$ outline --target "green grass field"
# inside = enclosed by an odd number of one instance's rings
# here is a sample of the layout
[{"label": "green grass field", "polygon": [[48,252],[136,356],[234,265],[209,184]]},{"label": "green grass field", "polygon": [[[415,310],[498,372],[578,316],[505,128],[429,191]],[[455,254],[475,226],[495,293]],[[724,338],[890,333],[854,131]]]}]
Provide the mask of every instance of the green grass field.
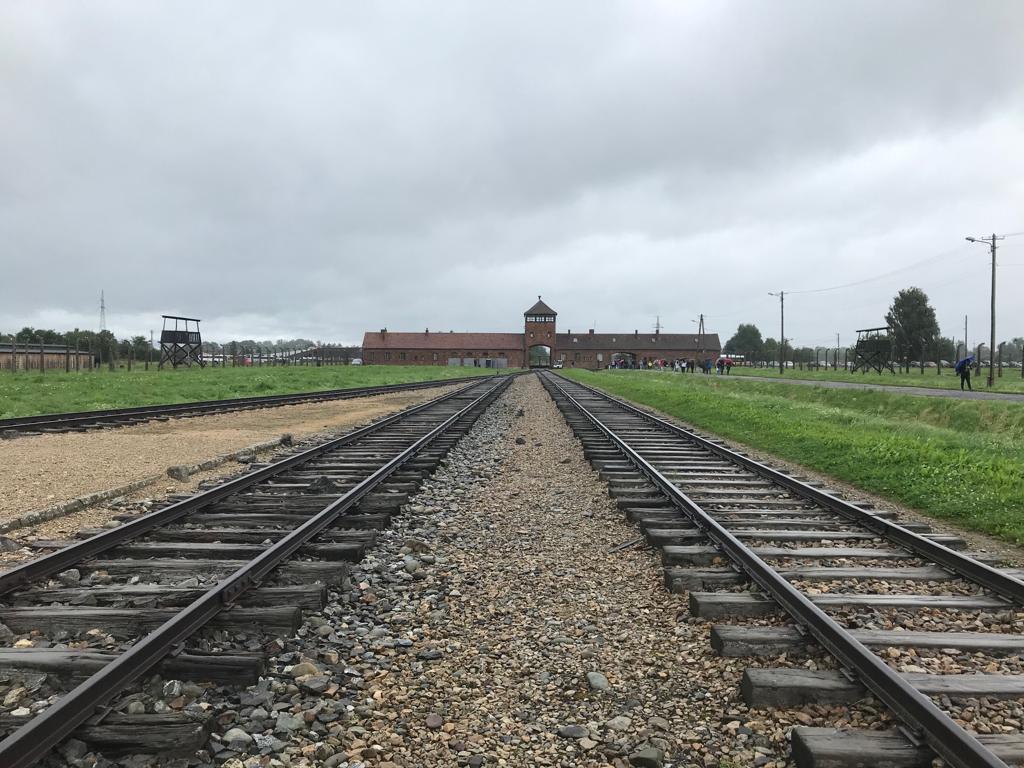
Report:
[{"label": "green grass field", "polygon": [[805,386],[733,381],[723,377],[628,371],[589,372],[576,369],[564,372],[571,377],[672,415],[685,422],[837,478],[925,513],[1024,545],[1024,404],[916,397],[866,390],[829,389]]},{"label": "green grass field", "polygon": [[62,372],[20,373],[0,372],[0,418],[51,413],[92,410],[159,404],[360,387],[487,374],[495,371],[488,369],[439,366],[334,366],[314,367],[296,366],[292,367],[240,367],[146,371],[139,366],[130,372],[125,370],[67,373]]},{"label": "green grass field", "polygon": [[[789,369],[781,376],[777,368],[755,368],[733,367],[731,375],[812,380],[842,381],[847,382],[947,389],[960,389],[959,376],[954,373],[952,369],[943,369],[941,375],[937,373],[937,369],[925,369],[924,374],[917,369],[912,369],[911,373],[898,373],[894,375],[887,372],[881,375],[874,372],[866,373],[851,373],[840,370],[811,370]],[[1024,393],[1024,380],[1019,369],[1005,368],[1002,377],[997,376],[994,387],[990,389],[986,386],[987,370],[983,370],[980,376],[972,374],[972,385],[975,390],[982,391],[1017,393]]]}]

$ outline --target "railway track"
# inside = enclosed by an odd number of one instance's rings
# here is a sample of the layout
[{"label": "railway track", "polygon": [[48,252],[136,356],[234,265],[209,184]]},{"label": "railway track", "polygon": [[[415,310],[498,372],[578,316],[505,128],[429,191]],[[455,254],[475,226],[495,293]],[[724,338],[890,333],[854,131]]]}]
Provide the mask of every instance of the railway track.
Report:
[{"label": "railway track", "polygon": [[357,398],[465,383],[478,377],[457,378],[368,387],[328,390],[313,392],[189,402],[185,403],[142,406],[127,408],[64,413],[0,419],[0,438],[29,433],[56,433],[126,426],[156,420],[165,421],[171,419],[316,402]]},{"label": "railway track", "polygon": [[[303,608],[320,609],[344,580],[350,563],[359,560],[375,535],[514,377],[477,378],[462,388],[140,516],[132,516],[115,529],[84,533],[81,542],[36,542],[55,551],[0,574],[0,620],[14,636],[30,634],[32,639],[0,650],[0,679],[34,679],[33,699],[46,698],[1,715],[0,765],[10,768],[34,765],[71,733],[100,751],[160,753],[201,748],[206,743],[209,724],[194,707],[162,712],[137,712],[117,697],[152,670],[172,679],[243,686],[254,684],[264,662],[257,637],[290,635],[299,627]],[[6,691],[5,710],[27,696],[27,687]],[[66,689],[52,690],[52,680],[65,681]]]},{"label": "railway track", "polygon": [[[988,557],[966,553],[959,537],[936,534],[924,525],[898,521],[893,514],[848,502],[840,496],[777,470],[575,381],[545,372],[541,378],[626,515],[640,527],[647,542],[661,549],[667,587],[676,592],[687,592],[692,615],[712,620],[711,642],[720,655],[759,657],[744,672],[740,693],[751,709],[850,705],[872,696],[886,706],[895,726],[884,730],[797,727],[791,735],[796,766],[819,768],[931,766],[936,755],[947,765],[970,768],[1024,764],[1022,656],[1024,652],[1024,572],[997,568]],[[777,662],[806,655],[816,662],[809,665]]]}]

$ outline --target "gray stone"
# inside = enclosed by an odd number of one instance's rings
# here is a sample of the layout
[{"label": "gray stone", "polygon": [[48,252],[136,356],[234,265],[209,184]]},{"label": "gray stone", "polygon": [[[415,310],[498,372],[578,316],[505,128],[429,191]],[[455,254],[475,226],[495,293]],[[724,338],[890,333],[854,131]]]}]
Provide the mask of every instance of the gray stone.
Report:
[{"label": "gray stone", "polygon": [[628,717],[620,715],[610,719],[605,723],[605,727],[612,730],[620,732],[626,730],[630,727],[632,720]]},{"label": "gray stone", "polygon": [[169,477],[180,482],[187,482],[190,478],[190,471],[188,467],[183,465],[175,465],[177,466],[168,467],[166,472]]},{"label": "gray stone", "polygon": [[588,736],[589,732],[587,728],[579,725],[568,725],[560,727],[557,731],[557,735],[563,738],[580,739]]},{"label": "gray stone", "polygon": [[75,760],[83,758],[88,750],[87,745],[83,742],[74,738],[69,738],[63,744],[60,750],[63,756],[69,760]]},{"label": "gray stone", "polygon": [[285,713],[279,713],[274,730],[279,733],[284,733],[298,730],[306,726],[305,721],[301,715],[293,715]]},{"label": "gray stone", "polygon": [[297,682],[302,689],[317,693],[324,691],[329,685],[331,681],[330,677],[325,675],[310,675]]},{"label": "gray stone", "polygon": [[669,732],[671,729],[671,724],[664,718],[655,716],[648,719],[648,724],[651,728],[665,732]]},{"label": "gray stone", "polygon": [[610,685],[606,677],[601,672],[591,671],[586,674],[587,681],[591,689],[596,690],[609,690]]},{"label": "gray stone", "polygon": [[437,713],[432,713],[427,716],[425,723],[427,728],[433,730],[437,730],[441,728],[443,724],[443,720]]},{"label": "gray stone", "polygon": [[235,727],[225,732],[222,738],[222,742],[228,745],[230,749],[240,752],[245,750],[253,741],[253,737],[241,728]]},{"label": "gray stone", "polygon": [[144,703],[138,700],[134,700],[129,702],[126,710],[128,714],[134,715],[143,714],[147,711]]},{"label": "gray stone", "polygon": [[659,768],[663,765],[664,755],[662,751],[653,747],[648,747],[630,755],[629,758],[630,765],[640,768]]}]

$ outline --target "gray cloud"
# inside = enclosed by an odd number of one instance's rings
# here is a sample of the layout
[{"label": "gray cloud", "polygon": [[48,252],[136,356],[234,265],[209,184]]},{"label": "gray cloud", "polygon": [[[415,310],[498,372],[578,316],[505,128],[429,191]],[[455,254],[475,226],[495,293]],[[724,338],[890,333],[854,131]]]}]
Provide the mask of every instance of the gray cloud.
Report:
[{"label": "gray cloud", "polygon": [[[306,4],[59,3],[6,5],[0,12],[0,228],[5,289],[0,327],[95,325],[97,296],[105,289],[115,332],[146,332],[164,311],[201,316],[210,338],[300,336],[351,341],[376,327],[511,330],[538,292],[559,310],[563,327],[644,328],[659,314],[671,330],[683,330],[702,311],[724,335],[746,320],[775,335],[776,305],[766,292],[838,285],[946,253],[921,268],[845,291],[793,295],[786,327],[799,343],[817,344],[880,320],[895,290],[915,283],[930,293],[948,334],[970,313],[978,330],[988,306],[984,251],[963,242],[963,235],[1024,227],[1024,67],[1020,45],[1024,6],[1011,2],[822,3],[810,2]],[[1023,237],[1005,241],[1000,327],[1024,335],[1024,312],[1009,286],[1024,273]]]}]

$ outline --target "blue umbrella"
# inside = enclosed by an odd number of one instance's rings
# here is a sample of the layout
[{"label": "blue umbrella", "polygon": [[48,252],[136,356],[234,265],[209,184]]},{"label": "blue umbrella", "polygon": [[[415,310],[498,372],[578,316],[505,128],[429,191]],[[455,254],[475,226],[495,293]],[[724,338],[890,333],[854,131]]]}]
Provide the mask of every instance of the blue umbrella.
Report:
[{"label": "blue umbrella", "polygon": [[955,366],[955,370],[958,371],[963,367],[969,365],[975,361],[975,355],[971,355],[957,362]]}]

